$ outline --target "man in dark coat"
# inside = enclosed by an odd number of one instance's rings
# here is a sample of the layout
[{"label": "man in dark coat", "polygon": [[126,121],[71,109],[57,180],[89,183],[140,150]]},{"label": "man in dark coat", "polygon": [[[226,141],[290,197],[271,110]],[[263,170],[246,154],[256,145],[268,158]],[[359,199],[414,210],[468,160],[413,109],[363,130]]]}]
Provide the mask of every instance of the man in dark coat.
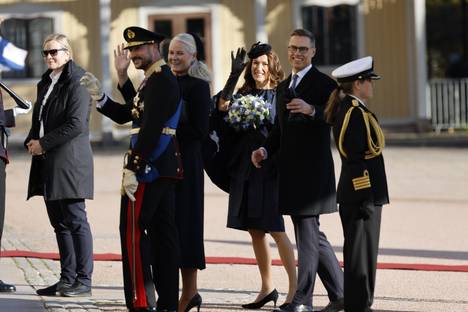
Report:
[{"label": "man in dark coat", "polygon": [[[132,311],[176,311],[178,306],[178,281],[179,249],[178,234],[175,222],[174,191],[175,182],[182,177],[181,159],[175,138],[176,130],[181,111],[179,88],[176,78],[161,57],[158,46],[164,36],[139,27],[129,27],[123,30],[130,58],[137,69],[145,70],[145,77],[132,100],[123,105],[115,102],[104,94],[100,82],[89,72],[81,80],[97,103],[98,111],[118,123],[132,122],[130,146],[123,174],[120,225],[125,297],[127,307]],[[120,88],[134,88],[128,78]],[[157,305],[154,292],[156,288],[158,295]]]},{"label": "man in dark coat", "polygon": [[298,287],[292,303],[278,311],[312,311],[312,297],[317,272],[327,290],[330,302],[324,311],[341,311],[343,307],[343,274],[333,250],[324,233],[319,230],[319,214],[337,212],[334,169],[330,146],[330,128],[323,119],[323,112],[330,93],[336,88],[336,83],[330,78],[319,71],[311,62],[315,52],[315,38],[308,30],[298,29],[291,33],[288,49],[288,58],[292,68],[292,74],[277,86],[277,114],[274,127],[263,146],[252,153],[252,161],[258,168],[261,161],[279,151],[279,209],[282,214],[291,215],[294,226],[298,251]]}]

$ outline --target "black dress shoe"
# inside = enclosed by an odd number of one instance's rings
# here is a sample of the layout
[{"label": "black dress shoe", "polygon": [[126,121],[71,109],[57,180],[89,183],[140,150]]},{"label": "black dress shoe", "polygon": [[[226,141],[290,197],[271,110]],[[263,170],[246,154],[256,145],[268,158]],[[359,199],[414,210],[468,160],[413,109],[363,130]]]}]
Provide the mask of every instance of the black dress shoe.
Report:
[{"label": "black dress shoe", "polygon": [[300,305],[291,303],[289,304],[283,308],[281,308],[273,310],[273,312],[314,312],[314,311],[311,306],[300,304],[298,304]]},{"label": "black dress shoe", "polygon": [[16,291],[16,287],[13,285],[4,283],[1,279],[0,281],[0,292],[14,292]]},{"label": "black dress shoe", "polygon": [[278,297],[278,293],[276,289],[274,289],[274,290],[260,300],[259,301],[241,305],[243,309],[258,309],[262,308],[265,304],[271,301],[275,302],[274,303],[275,308]]},{"label": "black dress shoe", "polygon": [[330,302],[321,312],[335,312],[344,311],[344,298],[340,298],[335,301]]},{"label": "black dress shoe", "polygon": [[76,282],[70,287],[66,289],[64,289],[60,292],[62,296],[67,297],[85,297],[90,296],[92,295],[91,290],[91,286],[87,286],[78,281],[74,281]]},{"label": "black dress shoe", "polygon": [[185,312],[186,312],[190,311],[193,307],[197,307],[197,312],[201,311],[200,310],[200,307],[202,303],[202,298],[199,293],[196,293],[191,299],[187,305],[184,311]]},{"label": "black dress shoe", "polygon": [[60,281],[48,287],[36,290],[36,293],[41,296],[59,296],[61,291],[69,288],[73,285],[62,281]]},{"label": "black dress shoe", "polygon": [[278,306],[279,309],[284,309],[290,304],[292,303],[288,302],[290,303],[286,302]]}]

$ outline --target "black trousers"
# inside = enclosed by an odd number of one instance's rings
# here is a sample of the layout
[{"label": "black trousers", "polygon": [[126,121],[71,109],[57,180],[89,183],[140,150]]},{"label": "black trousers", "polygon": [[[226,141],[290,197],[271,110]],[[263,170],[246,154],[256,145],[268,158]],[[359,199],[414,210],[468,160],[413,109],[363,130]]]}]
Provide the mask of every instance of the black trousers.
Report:
[{"label": "black trousers", "polygon": [[294,227],[298,254],[298,281],[297,290],[293,299],[293,303],[298,305],[301,304],[312,307],[312,300],[316,274],[318,274],[327,291],[330,301],[335,301],[343,296],[343,273],[339,265],[339,263],[333,250],[324,233],[319,230],[319,216],[303,217],[291,216]]},{"label": "black trousers", "polygon": [[78,281],[87,286],[91,286],[92,282],[93,260],[93,241],[92,236],[87,218],[84,199],[65,199],[61,200],[53,200],[51,201],[45,200],[46,207],[50,222],[54,229],[58,246],[60,256],[61,272],[61,280],[68,283],[72,283]]},{"label": "black trousers", "polygon": [[0,158],[0,251],[1,249],[1,242],[3,231],[4,224],[5,210],[5,202],[6,172],[5,170],[6,164],[4,160]]},{"label": "black trousers", "polygon": [[[135,194],[136,201],[133,205],[126,196],[122,196],[120,222],[120,230],[123,266],[124,287],[126,304],[129,309],[156,307],[160,310],[177,310],[178,304],[179,280],[179,244],[178,233],[175,223],[175,211],[174,190],[175,180],[161,178],[151,183],[140,183]],[[155,289],[158,295],[157,305],[155,297]]]},{"label": "black trousers", "polygon": [[377,260],[381,219],[382,206],[374,206],[373,211],[368,218],[363,218],[360,213],[360,205],[340,205],[340,206],[340,215],[342,223],[344,235],[344,283],[345,305],[345,311],[350,312],[363,312],[369,310],[373,302],[375,285]]}]

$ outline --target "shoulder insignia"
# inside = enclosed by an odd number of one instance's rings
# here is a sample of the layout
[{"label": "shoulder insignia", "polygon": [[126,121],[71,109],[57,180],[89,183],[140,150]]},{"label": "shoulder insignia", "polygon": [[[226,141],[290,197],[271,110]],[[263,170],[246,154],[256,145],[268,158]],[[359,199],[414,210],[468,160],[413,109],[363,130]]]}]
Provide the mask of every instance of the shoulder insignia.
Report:
[{"label": "shoulder insignia", "polygon": [[164,60],[162,59],[156,62],[145,72],[145,76],[147,77],[154,73],[158,73],[162,71],[162,66],[166,64]]},{"label": "shoulder insignia", "polygon": [[358,107],[359,106],[359,102],[355,99],[352,100],[352,104],[354,107]]}]

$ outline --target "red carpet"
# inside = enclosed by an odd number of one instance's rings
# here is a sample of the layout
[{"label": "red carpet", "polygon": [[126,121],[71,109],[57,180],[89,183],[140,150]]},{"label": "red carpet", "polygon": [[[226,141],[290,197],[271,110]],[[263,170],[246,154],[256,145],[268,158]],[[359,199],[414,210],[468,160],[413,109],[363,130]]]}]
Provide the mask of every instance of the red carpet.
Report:
[{"label": "red carpet", "polygon": [[[378,263],[378,269],[410,270],[427,271],[439,271],[462,272],[468,272],[468,265],[448,265],[426,264],[400,263]],[[43,259],[58,260],[59,258],[58,253],[53,253],[37,252],[21,250],[7,250],[1,252],[1,257],[21,257]],[[255,259],[251,258],[233,257],[206,257],[206,264],[234,264],[255,265],[256,263]],[[99,261],[121,261],[121,254],[105,253],[103,254],[94,254],[94,260]],[[281,265],[281,260],[273,260],[273,265]],[[340,265],[344,265],[341,261]]]}]

